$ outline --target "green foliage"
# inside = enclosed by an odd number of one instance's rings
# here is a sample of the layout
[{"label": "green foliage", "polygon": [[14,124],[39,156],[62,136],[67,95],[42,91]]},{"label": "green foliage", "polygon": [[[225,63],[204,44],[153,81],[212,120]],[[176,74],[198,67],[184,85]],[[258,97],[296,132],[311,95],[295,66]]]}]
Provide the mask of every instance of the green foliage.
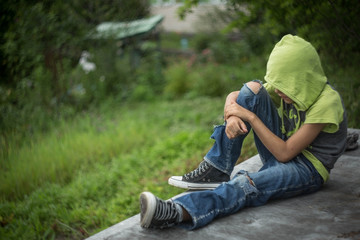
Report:
[{"label": "green foliage", "polygon": [[21,1],[17,8],[15,17],[16,21],[10,25],[8,31],[4,33],[5,42],[2,48],[7,62],[7,66],[13,77],[12,81],[17,82],[22,78],[30,74],[35,65],[41,65],[47,68],[52,74],[55,93],[61,92],[61,87],[58,82],[61,66],[62,58],[68,54],[66,50],[74,50],[68,48],[77,46],[81,40],[79,35],[84,34],[84,24],[81,18],[72,10],[70,5],[60,1],[48,2],[40,2],[28,3]]},{"label": "green foliage", "polygon": [[203,51],[208,49],[212,52],[214,60],[218,63],[225,64],[234,65],[245,58],[249,58],[252,54],[250,47],[246,41],[232,41],[227,35],[220,33],[212,33],[210,34],[200,33],[195,35],[192,41],[194,46],[195,51],[199,54],[203,53]]},{"label": "green foliage", "polygon": [[246,41],[237,41],[231,42],[228,38],[223,35],[219,37],[217,41],[214,41],[210,42],[210,50],[212,51],[214,59],[217,63],[224,64],[233,65],[240,64],[245,62],[256,52],[251,50],[250,47]]},{"label": "green foliage", "polygon": [[[141,101],[148,101],[153,100],[162,94],[165,83],[165,80],[163,74],[164,63],[162,59],[162,53],[154,49],[150,50],[152,51],[145,52],[141,60],[141,67],[136,69],[136,77],[135,81],[131,84],[130,100]],[[132,73],[129,74],[131,77]]]},{"label": "green foliage", "polygon": [[79,57],[81,49],[86,45],[84,41],[87,33],[100,22],[107,21],[118,21],[131,20],[143,17],[149,14],[149,5],[148,1],[137,0],[135,1],[91,1],[77,0],[69,2],[59,1],[19,1],[7,1],[5,15],[3,24],[4,36],[4,40],[1,44],[1,50],[4,55],[5,67],[11,75],[7,81],[13,83],[28,75],[33,69],[35,65],[40,65],[45,67],[52,72],[53,83],[55,86],[55,90],[61,93],[61,86],[57,81],[62,73],[62,59],[65,58],[74,61]]},{"label": "green foliage", "polygon": [[113,21],[129,21],[146,17],[149,13],[150,3],[146,0],[134,0],[130,1],[124,0],[115,0],[117,1],[109,0],[95,1],[73,0],[72,6],[75,10],[77,12],[81,15],[85,22],[90,23],[94,25],[98,24],[102,22]]},{"label": "green foliage", "polygon": [[52,92],[51,73],[47,69],[40,66],[34,69],[32,74],[20,81],[15,89],[7,86],[0,86],[0,91],[3,95],[0,99],[0,110],[3,116],[0,120],[0,127],[5,130],[1,133],[3,138],[0,144],[6,147],[6,138],[7,132],[15,131],[23,133],[25,135],[30,135],[35,131],[49,129],[49,119],[61,119],[73,117],[75,113],[80,112],[87,109],[91,106],[95,106],[109,98],[116,98],[120,104],[128,100],[137,101],[146,101],[154,99],[156,95],[162,92],[164,82],[161,72],[161,63],[159,59],[158,52],[151,51],[145,54],[141,60],[140,67],[132,68],[127,53],[124,57],[116,54],[116,48],[115,43],[111,42],[90,50],[91,58],[88,60],[96,64],[96,71],[89,72],[88,74],[79,66],[72,68],[69,62],[63,61],[63,67],[64,73],[60,78],[64,92],[59,98],[55,97]]},{"label": "green foliage", "polygon": [[194,6],[196,6],[199,2],[199,0],[184,0],[183,3],[183,5],[179,7],[177,11],[180,18],[180,19],[184,19],[186,15],[187,14],[192,12],[191,8]]},{"label": "green foliage", "polygon": [[188,41],[189,45],[189,48],[192,48],[193,42],[192,44],[193,40],[191,37],[189,38],[180,33],[170,32],[163,32],[161,36],[161,48],[164,49],[180,49],[181,47],[181,40],[184,36],[185,37],[190,41]]},{"label": "green foliage", "polygon": [[[25,139],[25,144],[16,150],[10,152],[7,159],[1,158],[1,166],[0,235],[6,239],[28,239],[53,238],[82,239],[114,224],[138,213],[138,196],[143,191],[151,191],[165,199],[170,198],[182,191],[168,186],[167,179],[174,173],[186,172],[195,168],[212,143],[209,139],[212,125],[222,123],[223,98],[199,98],[190,100],[182,100],[175,102],[152,102],[119,107],[116,101],[110,101],[101,105],[100,109],[87,112],[71,121],[64,122],[46,134],[37,134],[32,138]],[[250,143],[245,145],[244,158],[250,157],[254,152]],[[16,176],[10,181],[5,180],[12,175]],[[33,184],[30,188],[26,181]],[[16,194],[11,188],[16,187]]]},{"label": "green foliage", "polygon": [[[274,43],[285,34],[291,33],[300,35],[311,42],[317,49],[331,57],[334,63],[337,61],[340,66],[357,65],[360,60],[359,48],[360,34],[360,21],[358,17],[360,13],[359,1],[336,1],[322,0],[318,1],[272,0],[260,1],[238,0],[226,0],[229,14],[234,17],[228,27],[228,30],[237,29],[243,34],[244,38],[251,47],[253,51],[260,50],[265,43],[272,39]],[[179,10],[179,16],[183,17],[190,12],[192,8],[198,4],[199,0],[185,0],[183,6]]]},{"label": "green foliage", "polygon": [[200,34],[195,35],[194,40],[193,38],[194,45],[194,49],[197,53],[201,53],[204,49],[206,49],[210,47],[211,42],[215,42],[213,41],[220,35],[218,34],[217,33],[215,37],[213,34],[198,33]]},{"label": "green foliage", "polygon": [[[280,0],[272,1],[229,0],[228,2],[238,14],[239,17],[234,21],[233,26],[241,29],[245,29],[254,24],[259,31],[264,31],[274,36],[278,39],[283,35],[289,33],[297,34],[309,40],[316,48],[322,52],[327,53],[328,57],[332,57],[334,61],[339,61],[339,65],[344,66],[360,61],[359,51],[360,27],[358,15],[360,10],[358,1],[296,1],[292,0],[282,1]],[[239,9],[246,7],[246,11],[239,11]]]},{"label": "green foliage", "polygon": [[174,98],[182,96],[187,92],[188,92],[191,86],[191,80],[189,79],[189,75],[186,64],[185,62],[180,62],[182,63],[175,64],[167,68],[164,74],[165,79],[166,83],[164,90],[165,95]]},{"label": "green foliage", "polygon": [[[75,169],[80,170],[90,168],[95,163],[107,164],[115,156],[128,153],[128,152],[155,142],[162,136],[171,134],[171,129],[163,130],[172,126],[175,132],[192,123],[203,123],[202,126],[211,125],[211,118],[203,116],[206,112],[200,112],[195,109],[191,109],[191,104],[183,103],[178,103],[174,109],[170,110],[167,104],[149,104],[140,111],[131,111],[133,105],[120,107],[116,100],[109,100],[109,105],[103,103],[104,109],[81,115],[74,119],[70,126],[68,121],[57,122],[52,131],[44,134],[38,132],[31,136],[31,141],[25,145],[19,146],[16,142],[8,141],[8,156],[2,156],[1,161],[2,170],[0,185],[1,196],[6,196],[13,199],[20,198],[46,182],[53,182],[64,184],[71,181]],[[27,167],[23,168],[23,162],[27,162]],[[205,105],[203,109],[211,107]],[[206,100],[198,100],[199,103]],[[156,111],[156,115],[151,113]]]},{"label": "green foliage", "polygon": [[[0,121],[0,127],[8,131],[19,130],[24,132],[32,127],[27,126],[30,119],[39,118],[41,122],[51,116],[71,115],[75,112],[86,108],[90,102],[98,102],[106,96],[111,95],[116,91],[126,93],[124,81],[131,81],[128,66],[124,65],[117,68],[114,67],[115,58],[110,56],[116,52],[110,45],[106,48],[112,51],[105,58],[105,53],[100,57],[98,74],[90,77],[72,70],[77,64],[82,50],[89,48],[90,43],[85,37],[87,33],[102,21],[119,21],[136,19],[149,15],[149,2],[141,0],[131,1],[120,0],[116,1],[91,1],[77,0],[69,2],[59,1],[25,1],[21,0],[13,1],[1,1],[1,10],[0,26],[1,30],[0,55],[0,67],[2,73],[0,77],[0,92],[5,93],[0,100],[0,110],[3,117]],[[85,84],[78,78],[89,79]],[[119,75],[124,82],[118,81]]]},{"label": "green foliage", "polygon": [[334,86],[337,91],[341,94],[347,112],[348,120],[348,126],[354,128],[360,128],[360,101],[358,95],[360,88],[360,72],[356,69],[352,67],[344,68],[341,69],[337,68],[332,68],[332,64],[330,64],[325,60],[324,70],[327,74],[328,80],[332,86]]},{"label": "green foliage", "polygon": [[191,66],[189,66],[190,61],[186,66],[186,62],[176,63],[167,68],[167,69],[164,73],[166,84],[164,91],[165,96],[171,99],[182,97],[193,98],[201,96],[219,97],[227,94],[232,91],[239,90],[245,82],[255,79],[262,79],[265,74],[265,59],[256,57],[247,58],[244,55],[243,59],[233,63],[235,65],[225,65],[216,63],[211,60],[208,62],[196,62]]},{"label": "green foliage", "polygon": [[205,66],[202,67],[202,71],[199,71],[200,67],[196,68],[196,69],[192,74],[193,78],[193,86],[190,92],[190,96],[205,96],[218,97],[223,96],[233,90],[237,90],[236,86],[241,84],[241,82],[235,80],[235,78],[231,78],[230,75],[229,69],[225,67],[209,63]]},{"label": "green foliage", "polygon": [[[12,131],[21,132],[27,135],[31,135],[36,129],[34,125],[39,126],[40,130],[47,125],[46,123],[56,110],[61,110],[61,115],[65,115],[67,114],[61,106],[57,109],[51,110],[52,103],[52,94],[51,85],[49,81],[51,75],[52,74],[43,68],[39,67],[33,71],[32,77],[22,79],[14,88],[3,86],[5,87],[0,86],[0,92],[2,96],[0,100],[0,110],[1,112],[0,125],[2,129],[1,136],[5,142],[7,133]],[[4,147],[0,148],[4,151]],[[38,81],[34,81],[35,78]]]}]

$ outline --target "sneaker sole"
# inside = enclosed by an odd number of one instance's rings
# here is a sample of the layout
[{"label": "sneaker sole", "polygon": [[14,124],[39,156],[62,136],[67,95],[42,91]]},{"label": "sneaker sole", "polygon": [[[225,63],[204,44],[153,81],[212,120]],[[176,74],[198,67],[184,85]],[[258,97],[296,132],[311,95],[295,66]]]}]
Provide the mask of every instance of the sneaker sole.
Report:
[{"label": "sneaker sole", "polygon": [[173,186],[185,189],[192,190],[209,190],[214,189],[220,185],[222,183],[194,183],[182,181],[182,176],[172,176],[172,177],[168,179],[168,184]]},{"label": "sneaker sole", "polygon": [[149,192],[142,192],[140,196],[141,219],[140,223],[141,227],[145,228],[149,228],[151,224],[151,222],[154,216],[156,208],[156,199],[154,195]]}]

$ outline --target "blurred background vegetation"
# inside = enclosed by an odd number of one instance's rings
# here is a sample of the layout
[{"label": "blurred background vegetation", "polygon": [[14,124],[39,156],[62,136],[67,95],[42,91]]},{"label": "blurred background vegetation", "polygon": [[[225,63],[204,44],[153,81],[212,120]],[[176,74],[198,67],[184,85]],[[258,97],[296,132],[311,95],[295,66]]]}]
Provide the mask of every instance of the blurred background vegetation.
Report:
[{"label": "blurred background vegetation", "polygon": [[[232,0],[222,1],[225,5],[202,17],[202,29],[192,35],[175,32],[165,32],[160,29],[141,41],[133,38],[126,42],[115,39],[92,40],[88,35],[99,23],[137,20],[151,16],[151,8],[154,3],[175,1],[119,0],[70,1],[4,0],[0,2],[0,131],[0,239],[82,239],[131,216],[138,212],[138,193],[148,189],[164,198],[169,198],[181,191],[167,186],[167,178],[173,174],[181,174],[195,168],[212,143],[208,139],[211,133],[211,125],[221,124],[224,98],[228,92],[239,89],[243,83],[253,79],[264,79],[267,58],[274,44],[286,33],[298,34],[312,43],[318,50],[329,81],[342,95],[349,118],[349,127],[360,128],[360,107],[357,95],[360,90],[360,43],[360,3],[355,0],[337,0],[305,1],[285,0],[260,1]],[[182,18],[206,1],[187,0],[179,2],[178,15]],[[241,161],[257,153],[250,139],[245,145]],[[88,69],[79,63],[80,59],[91,65]],[[157,37],[160,33],[160,45]]]}]

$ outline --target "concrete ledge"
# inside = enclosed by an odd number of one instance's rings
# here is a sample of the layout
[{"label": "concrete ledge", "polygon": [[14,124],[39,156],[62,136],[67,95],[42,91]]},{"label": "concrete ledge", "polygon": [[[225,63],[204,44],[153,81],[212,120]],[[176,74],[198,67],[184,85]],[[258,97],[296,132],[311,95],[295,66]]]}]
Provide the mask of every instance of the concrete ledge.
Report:
[{"label": "concrete ledge", "polygon": [[[330,180],[320,192],[285,200],[273,201],[263,206],[254,208],[247,208],[234,215],[218,219],[205,227],[194,231],[188,231],[177,228],[173,228],[164,230],[142,229],[139,224],[140,218],[139,214],[119,223],[88,238],[88,240],[103,239],[111,240],[120,239],[140,239],[153,240],[186,239],[208,240],[213,239],[296,239],[360,239],[360,148],[346,153],[339,159],[331,173]],[[238,169],[245,169],[249,171],[256,171],[262,166],[258,154],[245,162],[238,165],[234,172]],[[359,129],[348,129],[354,131],[360,133]]]}]

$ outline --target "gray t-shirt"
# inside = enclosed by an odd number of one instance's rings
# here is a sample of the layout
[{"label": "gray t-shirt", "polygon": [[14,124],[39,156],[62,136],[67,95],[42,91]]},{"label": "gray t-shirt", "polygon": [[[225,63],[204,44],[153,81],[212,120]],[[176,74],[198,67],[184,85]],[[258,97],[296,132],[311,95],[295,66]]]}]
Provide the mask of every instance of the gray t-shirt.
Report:
[{"label": "gray t-shirt", "polygon": [[[347,118],[345,110],[343,116],[343,121],[340,123],[339,128],[336,132],[332,133],[321,132],[311,144],[306,149],[313,154],[324,166],[329,172],[333,168],[335,163],[344,151],[346,146],[347,128]],[[284,115],[283,120],[284,131],[288,133],[298,129],[305,121],[306,116],[306,112],[302,111],[298,111],[292,104],[283,103],[283,111]]]}]

